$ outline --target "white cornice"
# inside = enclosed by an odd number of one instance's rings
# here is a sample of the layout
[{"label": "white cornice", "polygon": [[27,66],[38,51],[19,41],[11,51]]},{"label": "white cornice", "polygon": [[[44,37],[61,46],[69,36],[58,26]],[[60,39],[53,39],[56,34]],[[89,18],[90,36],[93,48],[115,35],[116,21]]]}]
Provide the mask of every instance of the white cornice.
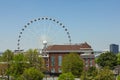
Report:
[{"label": "white cornice", "polygon": [[47,50],[46,52],[48,53],[55,52],[93,52],[93,50]]}]

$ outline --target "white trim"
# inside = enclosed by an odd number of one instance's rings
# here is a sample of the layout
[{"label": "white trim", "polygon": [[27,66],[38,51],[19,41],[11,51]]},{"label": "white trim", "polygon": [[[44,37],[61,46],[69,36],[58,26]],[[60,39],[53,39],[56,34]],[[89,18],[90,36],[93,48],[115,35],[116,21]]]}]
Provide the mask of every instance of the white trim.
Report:
[{"label": "white trim", "polygon": [[92,50],[49,50],[51,51],[46,51],[47,53],[54,52],[95,52]]}]

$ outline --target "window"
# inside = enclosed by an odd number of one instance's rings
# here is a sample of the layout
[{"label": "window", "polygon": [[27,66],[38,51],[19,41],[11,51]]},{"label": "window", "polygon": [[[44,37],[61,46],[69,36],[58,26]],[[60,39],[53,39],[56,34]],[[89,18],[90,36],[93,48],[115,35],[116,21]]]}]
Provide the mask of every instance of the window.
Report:
[{"label": "window", "polygon": [[53,56],[51,56],[51,66],[55,66],[55,57]]},{"label": "window", "polygon": [[51,71],[51,73],[55,73],[55,68],[52,68]]},{"label": "window", "polygon": [[62,56],[58,56],[58,66],[61,66],[62,64]]},{"label": "window", "polygon": [[90,66],[92,66],[92,59],[90,59]]},{"label": "window", "polygon": [[85,66],[88,67],[88,59],[86,57],[85,62]]},{"label": "window", "polygon": [[61,73],[62,72],[61,68],[58,68],[58,72]]},{"label": "window", "polygon": [[48,64],[46,64],[46,67],[48,67]]}]

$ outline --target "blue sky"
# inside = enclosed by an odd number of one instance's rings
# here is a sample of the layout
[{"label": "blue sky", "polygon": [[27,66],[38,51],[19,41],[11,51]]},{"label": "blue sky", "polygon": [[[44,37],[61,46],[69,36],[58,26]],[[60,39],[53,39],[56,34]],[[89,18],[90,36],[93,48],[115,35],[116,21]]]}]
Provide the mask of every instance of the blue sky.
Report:
[{"label": "blue sky", "polygon": [[[3,50],[9,49],[13,50],[17,48],[16,43],[17,45],[17,40],[19,32],[24,25],[32,19],[46,16],[54,18],[58,20],[59,20],[66,25],[69,30],[69,31],[71,34],[72,39],[72,43],[80,43],[87,42],[92,46],[94,50],[105,50],[109,48],[109,44],[113,43],[118,44],[120,45],[120,20],[120,0],[0,0],[0,51],[5,51]],[[57,34],[60,35],[62,34]]]}]

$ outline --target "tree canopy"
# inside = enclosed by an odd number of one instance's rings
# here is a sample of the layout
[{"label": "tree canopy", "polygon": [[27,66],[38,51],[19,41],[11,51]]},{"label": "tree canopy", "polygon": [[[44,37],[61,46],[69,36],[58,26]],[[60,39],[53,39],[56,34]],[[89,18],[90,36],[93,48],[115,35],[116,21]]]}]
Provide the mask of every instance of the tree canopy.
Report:
[{"label": "tree canopy", "polygon": [[114,54],[110,52],[106,52],[102,54],[98,57],[97,62],[97,64],[102,67],[109,66],[111,68],[109,69],[114,69],[114,66],[118,65],[117,64],[117,56]]},{"label": "tree canopy", "polygon": [[64,73],[59,76],[58,80],[75,80],[73,74],[69,72],[70,73]]},{"label": "tree canopy", "polygon": [[[42,77],[40,76],[44,74],[40,73],[40,75],[38,75],[39,73],[37,72],[43,72],[45,70],[45,66],[44,61],[42,58],[43,57],[40,57],[37,50],[36,49],[34,50],[31,49],[27,51],[28,52],[14,54],[11,50],[6,50],[1,57],[1,62],[5,62],[5,65],[8,67],[4,69],[6,70],[4,71],[5,75],[9,75],[8,76],[10,75],[12,79],[19,80],[24,80],[21,78],[21,74],[22,76],[29,75],[27,76],[31,77],[31,79],[27,79],[27,80],[31,80],[33,76],[34,77],[36,74],[37,76],[37,78],[32,80],[43,80],[39,77]],[[35,72],[33,71],[34,69],[35,71]],[[29,74],[30,72],[30,76]],[[35,75],[32,75],[33,74]],[[37,79],[38,78],[40,79]]]},{"label": "tree canopy", "polygon": [[2,55],[2,57],[1,57],[3,62],[8,62],[12,60],[13,60],[14,53],[10,50],[9,49],[5,51]]},{"label": "tree canopy", "polygon": [[96,80],[114,80],[115,79],[114,76],[113,72],[107,67],[102,68],[104,69],[99,70],[99,72],[96,78]]},{"label": "tree canopy", "polygon": [[83,61],[77,53],[71,53],[66,55],[65,55],[62,62],[62,72],[65,73],[71,72],[74,76],[78,77],[82,74],[81,73],[83,70],[84,64],[83,66]]},{"label": "tree canopy", "polygon": [[98,69],[95,68],[97,67],[90,67],[86,72],[85,69],[82,73],[81,77],[80,75],[80,80],[95,80],[97,75],[98,75]]},{"label": "tree canopy", "polygon": [[96,69],[95,67],[91,67],[91,69],[90,67],[88,71],[84,71],[81,76],[80,79],[81,80],[115,80],[115,78],[112,70],[109,69],[109,67],[105,67],[101,69]]},{"label": "tree canopy", "polygon": [[2,69],[0,69],[0,73],[3,75],[6,75],[9,79],[9,73],[8,73],[10,69],[10,65],[12,60],[13,60],[14,54],[11,50],[7,49],[2,55],[0,61],[1,59],[2,64],[0,64]]},{"label": "tree canopy", "polygon": [[39,71],[35,68],[31,67],[31,68],[26,69],[22,75],[17,79],[22,80],[43,80],[44,75],[43,74],[43,73]]},{"label": "tree canopy", "polygon": [[30,63],[29,64],[28,66],[30,67],[34,67],[38,69],[39,70],[44,71],[45,69],[45,64],[43,58],[39,56],[38,50],[37,49],[31,50],[33,49],[29,49],[25,54],[25,58],[28,60],[26,61]]},{"label": "tree canopy", "polygon": [[117,64],[120,65],[120,53],[118,53],[117,56]]},{"label": "tree canopy", "polygon": [[8,73],[13,76],[15,77],[13,78],[16,78],[22,74],[26,68],[27,63],[26,62],[24,55],[25,54],[20,53],[19,54],[15,54],[13,60],[10,65],[10,68],[7,73]]},{"label": "tree canopy", "polygon": [[117,78],[117,80],[120,80],[120,75],[118,75]]}]

